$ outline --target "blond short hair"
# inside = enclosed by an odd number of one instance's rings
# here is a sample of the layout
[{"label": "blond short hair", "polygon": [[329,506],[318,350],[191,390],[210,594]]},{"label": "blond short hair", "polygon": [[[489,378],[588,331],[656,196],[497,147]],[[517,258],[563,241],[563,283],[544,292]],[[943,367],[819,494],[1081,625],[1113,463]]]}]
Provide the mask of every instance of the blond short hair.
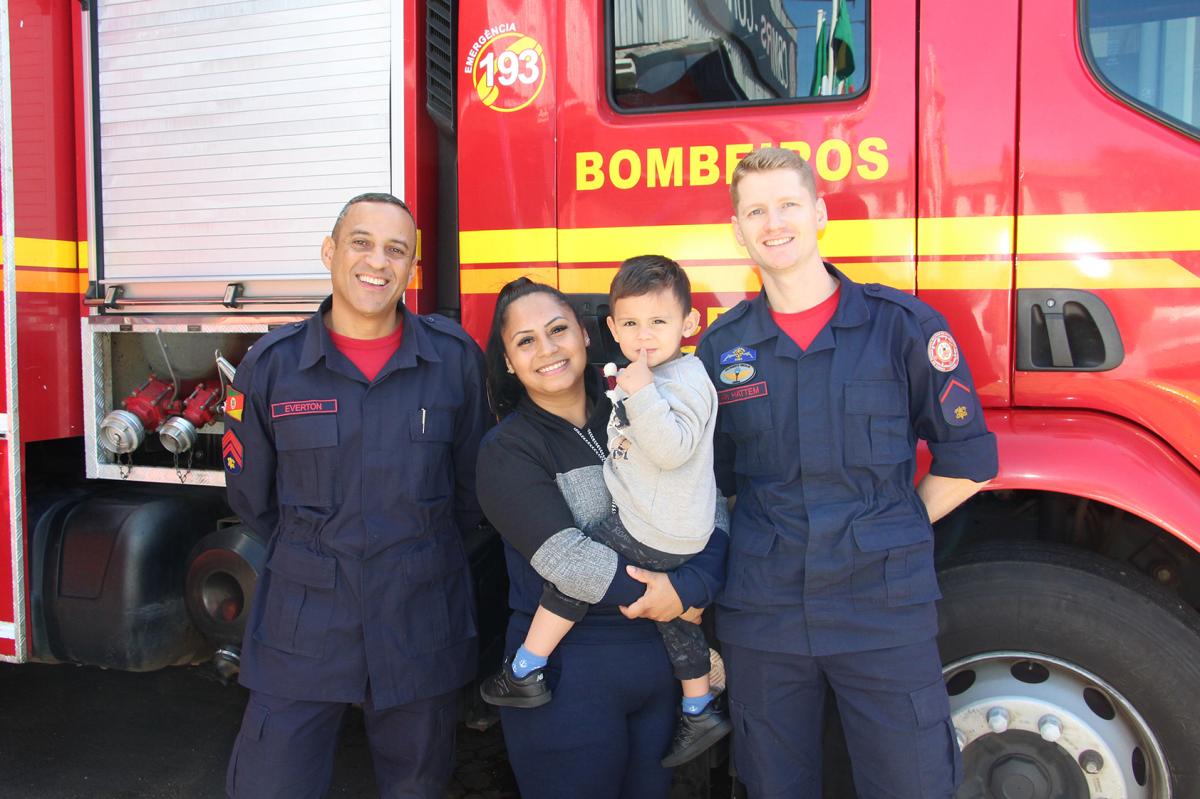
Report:
[{"label": "blond short hair", "polygon": [[741,180],[748,174],[775,170],[788,169],[795,171],[799,175],[802,185],[806,187],[815,200],[817,196],[815,178],[809,165],[795,150],[772,147],[765,147],[751,152],[738,163],[733,172],[731,179],[730,190],[734,211],[736,212],[739,200],[738,187]]}]

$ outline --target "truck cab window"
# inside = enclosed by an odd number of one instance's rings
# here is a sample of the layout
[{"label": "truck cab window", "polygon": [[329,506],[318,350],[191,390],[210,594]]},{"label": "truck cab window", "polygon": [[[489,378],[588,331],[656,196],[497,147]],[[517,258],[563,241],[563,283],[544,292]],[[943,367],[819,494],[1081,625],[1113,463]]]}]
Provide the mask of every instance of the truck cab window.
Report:
[{"label": "truck cab window", "polygon": [[632,110],[767,103],[855,96],[865,89],[869,72],[867,38],[868,0],[663,0],[651,3],[640,0],[612,0],[608,7],[609,85],[611,102],[619,110]]},{"label": "truck cab window", "polygon": [[1193,136],[1200,136],[1200,10],[1194,0],[1153,0],[1143,3],[1129,3],[1124,0],[1084,0],[1081,14],[1083,43],[1089,65],[1100,82],[1119,97],[1164,122]]}]

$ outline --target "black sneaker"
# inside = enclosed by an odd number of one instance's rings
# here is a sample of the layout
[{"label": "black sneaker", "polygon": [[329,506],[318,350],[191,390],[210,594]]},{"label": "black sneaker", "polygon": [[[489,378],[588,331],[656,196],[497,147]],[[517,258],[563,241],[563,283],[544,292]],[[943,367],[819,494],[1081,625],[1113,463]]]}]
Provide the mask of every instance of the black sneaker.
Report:
[{"label": "black sneaker", "polygon": [[544,679],[544,668],[535,669],[523,678],[516,678],[510,667],[510,661],[506,659],[500,672],[489,677],[480,684],[480,694],[484,701],[490,705],[520,708],[536,708],[549,702],[553,696]]},{"label": "black sneaker", "polygon": [[680,712],[680,719],[667,755],[661,761],[662,767],[671,768],[679,766],[697,757],[732,731],[732,724],[726,711],[714,700],[702,713],[693,715]]}]

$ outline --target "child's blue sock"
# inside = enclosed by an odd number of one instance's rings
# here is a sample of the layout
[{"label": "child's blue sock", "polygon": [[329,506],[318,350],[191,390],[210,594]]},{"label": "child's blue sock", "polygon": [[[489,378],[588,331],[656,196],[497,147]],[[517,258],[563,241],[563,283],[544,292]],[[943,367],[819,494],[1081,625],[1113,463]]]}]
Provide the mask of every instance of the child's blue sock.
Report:
[{"label": "child's blue sock", "polygon": [[530,672],[543,667],[547,664],[547,658],[534,654],[528,650],[523,645],[519,647],[512,660],[511,665],[512,673],[519,679],[526,677]]},{"label": "child's blue sock", "polygon": [[684,714],[691,715],[697,715],[703,712],[714,699],[714,695],[710,692],[698,697],[683,697],[682,702],[682,708]]}]

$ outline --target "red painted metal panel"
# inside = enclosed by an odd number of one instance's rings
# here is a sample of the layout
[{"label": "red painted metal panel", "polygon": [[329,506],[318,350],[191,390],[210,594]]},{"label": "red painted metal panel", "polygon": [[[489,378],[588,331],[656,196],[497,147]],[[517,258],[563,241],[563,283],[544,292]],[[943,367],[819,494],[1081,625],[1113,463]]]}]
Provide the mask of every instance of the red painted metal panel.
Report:
[{"label": "red painted metal panel", "polygon": [[1000,439],[1000,473],[988,488],[997,489],[1029,489],[1064,493],[1094,499],[1136,514],[1200,550],[1200,474],[1159,438],[1126,421],[1094,412],[1016,411],[988,413],[988,424]]},{"label": "red painted metal panel", "polygon": [[[0,506],[0,571],[0,622],[12,623],[15,619],[14,596],[17,583],[14,571],[14,554],[9,509],[10,491],[8,454],[10,442],[0,439]],[[14,652],[4,650],[6,646],[12,648],[12,640],[0,639],[0,653],[10,655]]]},{"label": "red painted metal panel", "polygon": [[[490,0],[459,5],[457,77],[459,149],[458,175],[459,231],[552,229],[556,226],[555,191],[555,120],[557,95],[567,58],[556,35],[560,3],[548,1]],[[481,341],[490,323],[496,295],[463,295],[463,323]],[[554,253],[540,250],[536,261],[515,247],[489,255],[488,268],[555,267]],[[506,86],[500,80],[499,59],[506,51],[518,55],[527,51],[534,53],[529,62],[517,61],[517,70],[532,81],[515,80]],[[472,260],[465,251],[463,261]]]},{"label": "red painted metal panel", "polygon": [[[1104,90],[1086,68],[1078,34],[1074,3],[1028,3],[1023,5],[1020,117],[1020,211],[1021,215],[1118,213],[1195,210],[1200,174],[1200,144],[1131,108]],[[1118,285],[1094,291],[1110,308],[1124,343],[1125,360],[1116,370],[1100,373],[1016,372],[1013,399],[1018,405],[1092,408],[1119,415],[1148,427],[1200,469],[1200,289],[1186,287],[1200,282],[1200,232],[1181,252],[1177,227],[1147,218],[1113,218],[1139,250],[1113,253],[1094,243],[1092,232],[1072,229],[1068,222],[1046,246],[1059,252],[1030,251],[1033,234],[1027,221],[1018,222],[1019,271],[1036,272],[1040,259],[1066,260],[1079,264],[1082,271],[1109,274]],[[1148,280],[1145,288],[1137,288],[1137,259],[1163,259],[1184,285],[1167,286]]]},{"label": "red painted metal panel", "polygon": [[[871,7],[870,87],[858,97],[765,106],[628,114],[613,110],[606,91],[607,60],[602,3],[571,3],[565,8],[560,47],[558,203],[561,229],[671,225],[727,225],[731,215],[728,177],[736,160],[760,145],[803,142],[818,173],[818,191],[824,194],[832,220],[910,220],[913,226],[884,244],[864,245],[863,253],[874,247],[875,254],[851,256],[839,262],[913,261],[917,202],[916,82],[916,2],[876,2]],[[650,150],[660,159],[673,148],[682,148],[680,178],[650,181]],[[715,293],[698,293],[695,299],[706,325],[708,306],[726,307],[749,295],[737,287]],[[564,251],[562,269],[614,267],[620,259],[572,264]],[[596,172],[576,168],[598,153],[603,181],[586,177]],[[693,173],[693,164],[713,157],[719,171]],[[810,44],[800,43],[798,58],[811,58]],[[640,180],[631,181],[634,160],[640,165]],[[736,258],[739,266],[749,266],[749,258]],[[680,257],[664,246],[664,255]],[[725,257],[712,264],[730,264]]]},{"label": "red painted metal panel", "polygon": [[77,5],[39,0],[13,0],[9,4],[12,66],[14,168],[17,235],[27,237],[76,241],[75,172],[76,156],[75,131],[74,66],[72,51],[72,16],[78,13]]},{"label": "red painted metal panel", "polygon": [[[982,217],[1006,220],[1009,232],[1015,228],[1018,3],[963,3],[952,0],[928,0],[920,4],[919,85],[919,214],[921,218]],[[966,355],[982,402],[992,407],[1009,405],[1013,359],[1012,321],[1012,252],[985,254],[988,241],[978,240],[976,253],[955,253],[953,243],[918,233],[917,294],[945,314]],[[992,279],[999,273],[994,266],[1002,263],[1008,280],[1004,287],[948,289],[922,269],[923,263],[955,259],[957,270],[970,271],[976,264],[961,261],[962,255],[979,256]],[[970,32],[987,36],[988,47],[969,46]]]},{"label": "red painted metal panel", "polygon": [[406,301],[413,310],[422,313],[432,312],[436,307],[436,292],[437,192],[436,180],[437,145],[434,127],[426,110],[425,64],[426,38],[424,4],[415,2],[404,3],[403,37],[404,85],[392,95],[402,97],[404,104],[404,151],[405,199],[417,220],[421,238],[421,253],[418,288],[407,291]]}]

